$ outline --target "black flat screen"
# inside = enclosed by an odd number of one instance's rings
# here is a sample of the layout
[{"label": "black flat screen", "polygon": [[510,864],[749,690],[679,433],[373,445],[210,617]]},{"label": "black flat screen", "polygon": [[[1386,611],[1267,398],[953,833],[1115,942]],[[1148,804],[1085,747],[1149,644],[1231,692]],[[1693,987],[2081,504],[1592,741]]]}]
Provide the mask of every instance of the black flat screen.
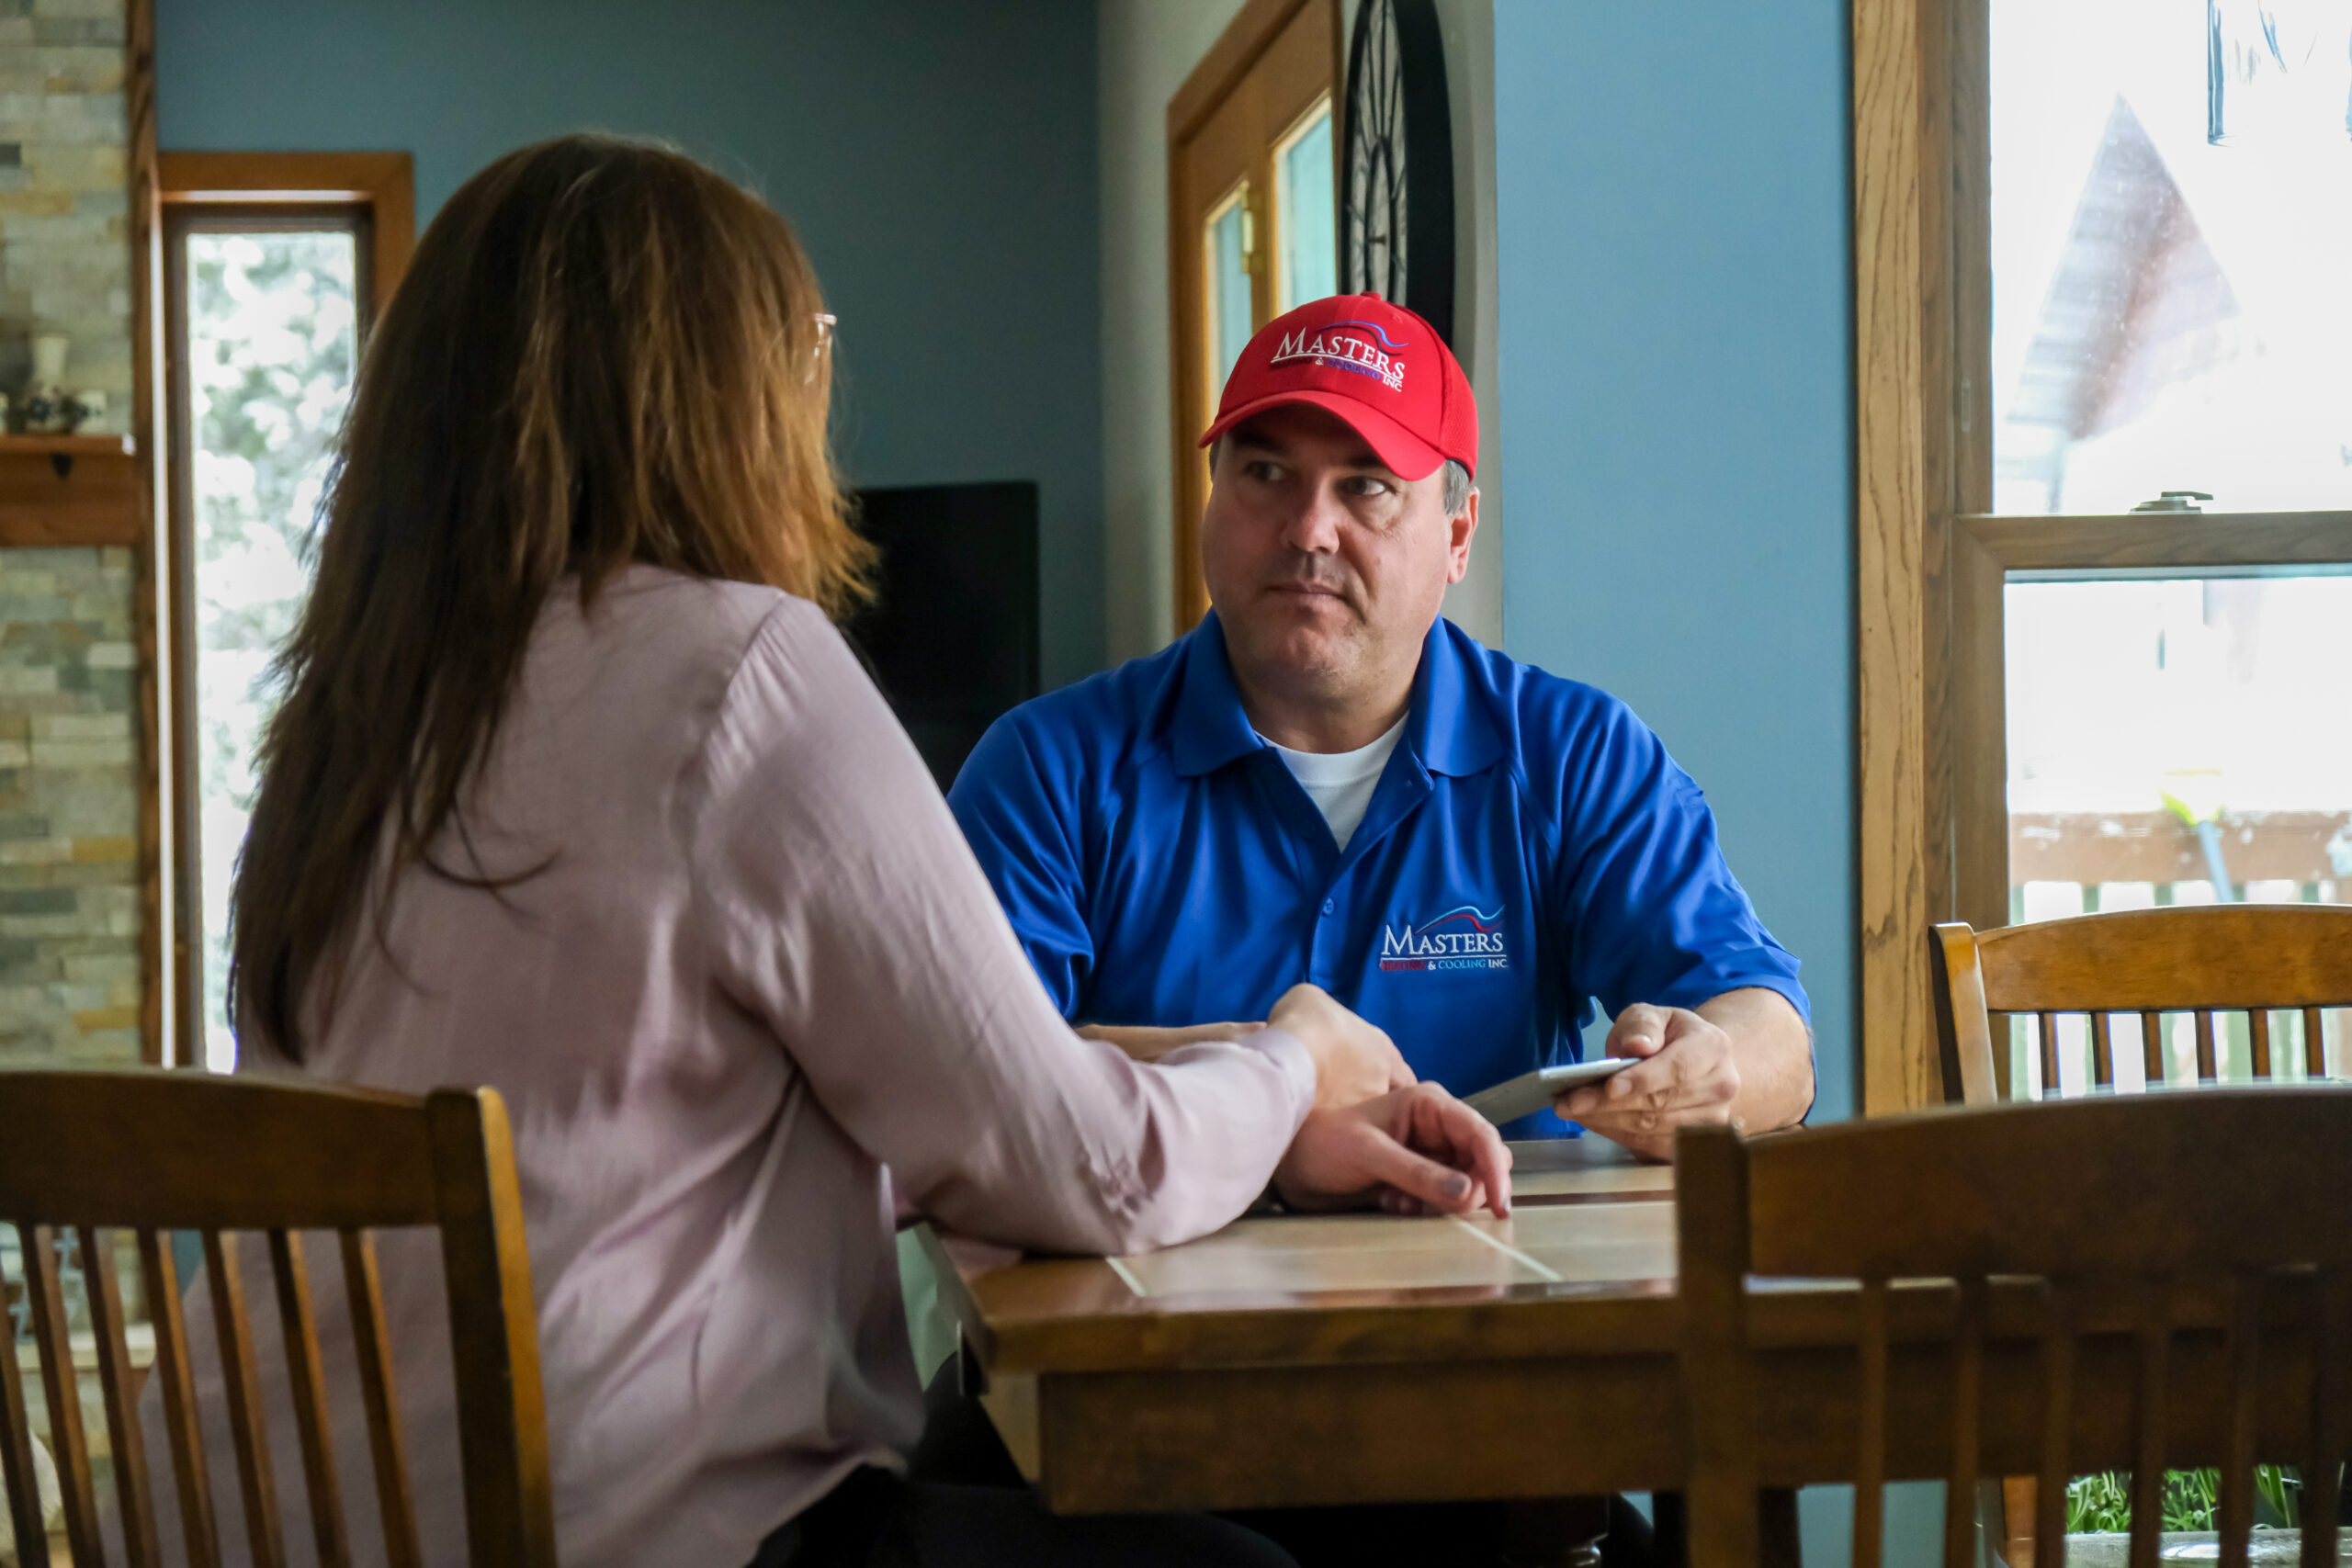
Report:
[{"label": "black flat screen", "polygon": [[861,531],[881,549],[877,598],[846,628],[944,791],[991,721],[1039,692],[1037,487],[1031,481],[871,489],[859,492]]}]

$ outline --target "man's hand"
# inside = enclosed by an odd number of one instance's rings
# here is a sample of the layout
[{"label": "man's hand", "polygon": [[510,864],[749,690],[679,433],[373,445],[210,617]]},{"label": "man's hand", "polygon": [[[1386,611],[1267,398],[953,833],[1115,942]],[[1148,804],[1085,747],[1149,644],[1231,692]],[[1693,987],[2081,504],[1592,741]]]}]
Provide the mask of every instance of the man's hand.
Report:
[{"label": "man's hand", "polygon": [[1510,1213],[1510,1152],[1492,1125],[1434,1083],[1409,1086],[1341,1108],[1310,1111],[1274,1174],[1275,1189],[1290,1207],[1314,1211],[1363,1206],[1378,1201],[1392,1212],[1465,1213],[1484,1205],[1499,1218]]},{"label": "man's hand", "polygon": [[1606,1044],[1609,1056],[1637,1058],[1637,1065],[1560,1097],[1555,1112],[1655,1160],[1671,1159],[1675,1130],[1685,1124],[1784,1125],[1800,1118],[1812,1100],[1810,1041],[1794,1009],[1776,992],[1745,987],[1714,998],[1697,1010],[1645,1004],[1630,1005],[1617,1017]]},{"label": "man's hand", "polygon": [[1303,984],[1293,987],[1276,1004],[1267,1021],[1267,1026],[1286,1031],[1301,1041],[1315,1060],[1317,1075],[1315,1106],[1318,1110],[1336,1109],[1377,1097],[1417,1080],[1386,1033],[1351,1011],[1317,987]]},{"label": "man's hand", "polygon": [[1264,1027],[1261,1022],[1226,1022],[1171,1027],[1130,1025],[1083,1025],[1075,1032],[1083,1038],[1114,1044],[1135,1061],[1156,1062],[1175,1050],[1196,1043],[1238,1041]]}]

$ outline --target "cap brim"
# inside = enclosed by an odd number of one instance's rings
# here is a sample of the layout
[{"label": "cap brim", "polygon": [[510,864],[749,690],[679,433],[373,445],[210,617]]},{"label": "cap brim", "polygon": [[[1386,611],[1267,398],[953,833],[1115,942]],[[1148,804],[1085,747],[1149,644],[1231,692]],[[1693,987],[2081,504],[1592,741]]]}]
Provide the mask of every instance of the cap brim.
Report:
[{"label": "cap brim", "polygon": [[1400,478],[1415,481],[1434,473],[1444,460],[1442,453],[1406,429],[1399,422],[1359,400],[1339,393],[1315,389],[1296,389],[1272,393],[1252,400],[1219,417],[1201,436],[1198,445],[1206,446],[1238,423],[1274,407],[1301,404],[1320,408],[1340,418],[1365,440],[1385,465]]}]

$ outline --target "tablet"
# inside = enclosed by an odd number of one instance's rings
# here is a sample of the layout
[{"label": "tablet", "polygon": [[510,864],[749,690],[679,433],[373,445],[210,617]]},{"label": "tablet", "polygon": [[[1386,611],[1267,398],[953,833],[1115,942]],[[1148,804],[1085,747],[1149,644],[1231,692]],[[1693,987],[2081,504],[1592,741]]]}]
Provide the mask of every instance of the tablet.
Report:
[{"label": "tablet", "polygon": [[1599,1081],[1635,1063],[1640,1057],[1605,1057],[1579,1063],[1547,1067],[1530,1072],[1464,1098],[1464,1103],[1498,1126],[1548,1107],[1556,1098],[1579,1086]]}]

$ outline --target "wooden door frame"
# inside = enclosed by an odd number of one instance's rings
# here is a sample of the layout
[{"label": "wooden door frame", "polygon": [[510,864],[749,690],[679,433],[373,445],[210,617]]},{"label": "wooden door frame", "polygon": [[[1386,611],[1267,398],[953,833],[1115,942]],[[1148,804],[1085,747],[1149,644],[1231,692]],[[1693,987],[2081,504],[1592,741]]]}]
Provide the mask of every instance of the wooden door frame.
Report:
[{"label": "wooden door frame", "polygon": [[[275,214],[356,210],[369,241],[362,269],[367,298],[362,325],[380,317],[408,264],[415,238],[413,161],[406,152],[151,152],[151,174],[133,206],[139,222],[135,375],[141,450],[153,456],[146,468],[152,525],[141,551],[136,615],[141,665],[140,703],[144,739],[140,803],[142,905],[141,1031],[149,1060],[198,1067],[203,1065],[201,1004],[190,941],[199,913],[189,906],[188,858],[198,853],[196,783],[179,718],[190,710],[192,672],[182,649],[187,570],[173,491],[170,400],[172,382],[166,290],[171,272],[164,251],[167,213]],[[152,150],[152,109],[146,135]]]},{"label": "wooden door frame", "polygon": [[[1205,338],[1205,323],[1201,320],[1202,255],[1191,217],[1197,194],[1187,189],[1183,159],[1189,145],[1280,35],[1309,6],[1321,6],[1329,13],[1334,175],[1344,146],[1342,114],[1343,54],[1340,0],[1248,0],[1169,102],[1167,112],[1168,213],[1173,470],[1174,626],[1180,635],[1197,622],[1209,606],[1199,570],[1199,524],[1209,489],[1206,459],[1196,448],[1206,379],[1203,357],[1193,351]],[[1260,231],[1272,236],[1263,209],[1257,214]],[[1269,280],[1253,277],[1253,289],[1272,287]],[[1256,197],[1261,204],[1272,199],[1268,189]]]},{"label": "wooden door frame", "polygon": [[1931,926],[1955,909],[1952,519],[1991,510],[1988,0],[1855,0],[1852,15],[1856,402],[1857,854],[1862,1106],[1871,1115],[1930,1104],[1941,1099],[1927,951]]}]

